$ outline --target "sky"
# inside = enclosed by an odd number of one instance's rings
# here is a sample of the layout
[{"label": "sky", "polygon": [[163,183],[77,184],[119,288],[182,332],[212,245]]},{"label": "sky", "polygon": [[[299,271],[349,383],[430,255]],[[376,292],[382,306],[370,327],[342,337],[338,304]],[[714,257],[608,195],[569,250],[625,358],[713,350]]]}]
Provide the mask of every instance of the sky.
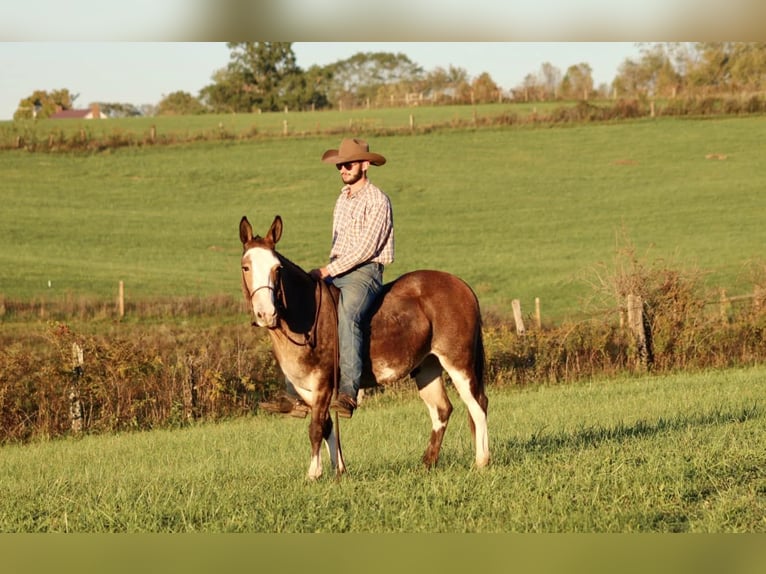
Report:
[{"label": "sky", "polygon": [[49,91],[66,88],[79,96],[75,104],[84,107],[93,102],[157,104],[164,95],[181,90],[195,95],[210,82],[213,72],[226,66],[230,56],[225,41],[291,41],[300,68],[332,63],[366,51],[402,52],[426,71],[451,65],[465,69],[472,78],[485,71],[505,90],[518,86],[528,73],[537,73],[545,61],[565,72],[570,65],[586,62],[591,66],[596,85],[611,83],[625,59],[640,57],[639,42],[734,40],[764,40],[766,8],[760,0],[476,0],[388,0],[384,2],[327,0],[132,0],[128,2],[104,2],[100,0],[3,0],[0,4],[0,120],[10,120],[20,101],[38,89]]},{"label": "sky", "polygon": [[[212,82],[212,74],[229,63],[230,51],[224,42],[2,42],[0,48],[0,120],[11,120],[20,102],[38,89],[49,91],[66,88],[78,96],[75,107],[85,107],[92,102],[156,104],[167,94],[181,90],[196,96],[201,89]],[[584,62],[591,65],[596,86],[611,83],[625,59],[640,57],[640,47],[634,43],[539,43],[443,42],[439,43],[353,42],[295,42],[292,47],[299,66],[307,70],[312,64],[325,65],[345,59],[359,52],[383,52],[403,53],[426,71],[453,66],[465,69],[472,78],[486,71],[502,89],[507,90],[520,85],[527,74],[539,72],[541,64],[549,62],[564,72],[570,66]]]}]

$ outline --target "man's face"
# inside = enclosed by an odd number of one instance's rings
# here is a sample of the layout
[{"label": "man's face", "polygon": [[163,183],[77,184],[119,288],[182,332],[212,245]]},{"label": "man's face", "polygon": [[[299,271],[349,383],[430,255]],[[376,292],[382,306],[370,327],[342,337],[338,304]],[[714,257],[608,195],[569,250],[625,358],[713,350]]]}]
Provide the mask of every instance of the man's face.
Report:
[{"label": "man's face", "polygon": [[361,161],[355,161],[353,162],[348,162],[340,164],[335,164],[340,173],[342,179],[345,185],[353,185],[358,182],[364,177],[364,173],[369,162]]}]

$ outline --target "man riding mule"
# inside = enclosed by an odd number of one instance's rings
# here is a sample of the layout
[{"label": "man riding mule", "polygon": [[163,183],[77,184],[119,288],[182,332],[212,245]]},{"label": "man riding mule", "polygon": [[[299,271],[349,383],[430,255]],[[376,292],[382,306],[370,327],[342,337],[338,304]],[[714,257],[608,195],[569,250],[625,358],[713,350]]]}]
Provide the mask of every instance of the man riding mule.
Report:
[{"label": "man riding mule", "polygon": [[[487,422],[487,400],[484,384],[484,351],[479,304],[474,292],[464,281],[448,273],[432,270],[411,271],[386,284],[382,284],[383,266],[393,260],[393,229],[389,199],[365,177],[368,165],[383,165],[385,157],[371,153],[363,140],[343,140],[339,149],[325,152],[323,160],[337,165],[345,184],[336,204],[330,262],[326,267],[306,272],[275,249],[283,231],[283,221],[277,214],[264,237],[255,235],[247,217],[241,217],[239,233],[243,251],[241,263],[243,292],[256,327],[267,327],[276,359],[287,381],[288,394],[279,402],[265,403],[268,410],[311,415],[309,426],[311,453],[308,477],[314,479],[322,475],[321,442],[328,447],[331,463],[338,473],[346,471],[340,441],[330,415],[331,405],[339,415],[351,416],[356,407],[356,394],[361,384],[384,385],[412,376],[431,417],[431,435],[422,459],[427,468],[436,465],[452,408],[441,373],[446,371],[467,409],[475,451],[475,465],[481,469],[490,461]],[[355,322],[355,331],[343,321]]]}]

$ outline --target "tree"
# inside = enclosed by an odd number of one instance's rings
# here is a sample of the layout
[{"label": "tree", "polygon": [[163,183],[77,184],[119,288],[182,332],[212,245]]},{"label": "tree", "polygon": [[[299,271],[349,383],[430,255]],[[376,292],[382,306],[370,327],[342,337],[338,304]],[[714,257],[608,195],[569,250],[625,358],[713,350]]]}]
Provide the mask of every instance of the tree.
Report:
[{"label": "tree", "polygon": [[157,115],[195,115],[203,113],[205,110],[199,100],[187,92],[181,91],[176,91],[164,97],[159,103],[156,111]]},{"label": "tree", "polygon": [[471,84],[472,99],[473,103],[484,103],[497,102],[499,98],[500,89],[487,72],[484,72],[475,78]]},{"label": "tree", "polygon": [[381,52],[375,53],[358,53],[349,58],[327,66],[331,79],[328,95],[330,100],[340,105],[352,106],[362,104],[375,99],[381,87],[388,85],[399,84],[398,91],[412,91],[412,87],[423,79],[423,71],[421,67],[414,63],[405,55],[400,53],[396,54]]},{"label": "tree", "polygon": [[426,74],[422,82],[422,87],[423,91],[430,94],[434,103],[454,102],[459,101],[459,96],[470,92],[469,76],[467,72],[464,68],[456,67],[451,65],[446,69],[442,67],[438,67]]},{"label": "tree", "polygon": [[314,109],[321,109],[330,107],[329,91],[332,78],[332,74],[327,67],[312,65],[304,74],[305,82],[306,104]]},{"label": "tree", "polygon": [[752,43],[738,43],[733,47],[731,55],[731,74],[733,85],[740,89],[751,91],[760,91],[766,88],[766,42],[754,42]]},{"label": "tree", "polygon": [[546,99],[556,99],[561,86],[562,76],[561,71],[555,66],[549,62],[545,62],[541,65],[538,77],[538,83],[543,90]]},{"label": "tree", "polygon": [[234,42],[227,44],[231,51],[228,70],[232,78],[241,83],[240,89],[247,95],[239,99],[237,107],[241,107],[244,100],[248,103],[249,111],[260,109],[267,111],[278,111],[286,106],[301,107],[305,98],[305,89],[303,73],[296,63],[296,59],[290,42]]},{"label": "tree", "polygon": [[213,83],[201,89],[199,93],[199,99],[202,105],[210,112],[217,113],[251,112],[254,104],[250,89],[243,74],[227,67],[216,71],[212,77]]},{"label": "tree", "polygon": [[28,119],[35,118],[42,119],[47,117],[60,110],[72,109],[73,105],[79,94],[71,94],[69,90],[65,88],[49,92],[42,90],[36,90],[28,97],[20,100],[18,107],[14,115],[14,119]]},{"label": "tree", "polygon": [[592,70],[590,65],[586,63],[579,64],[570,66],[561,82],[561,96],[569,99],[586,100],[590,98],[593,92],[593,85]]},{"label": "tree", "polygon": [[688,82],[695,87],[704,86],[710,91],[722,92],[747,91],[760,91],[766,87],[766,43],[760,42],[709,42],[694,44],[697,56],[689,67]]},{"label": "tree", "polygon": [[514,99],[525,101],[542,101],[556,99],[560,90],[561,76],[560,70],[549,62],[544,62],[541,66],[539,72],[536,74],[531,73],[526,75],[521,85],[516,87],[512,91]]}]

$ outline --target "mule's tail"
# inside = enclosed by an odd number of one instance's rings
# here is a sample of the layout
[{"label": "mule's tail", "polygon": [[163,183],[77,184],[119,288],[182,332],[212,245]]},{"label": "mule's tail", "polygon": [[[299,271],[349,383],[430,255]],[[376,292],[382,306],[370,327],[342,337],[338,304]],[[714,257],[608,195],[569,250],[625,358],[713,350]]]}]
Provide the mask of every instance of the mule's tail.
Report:
[{"label": "mule's tail", "polygon": [[474,364],[475,382],[472,389],[472,393],[486,414],[488,406],[488,400],[485,393],[485,380],[486,360],[481,323],[479,323],[475,337],[474,348]]}]

